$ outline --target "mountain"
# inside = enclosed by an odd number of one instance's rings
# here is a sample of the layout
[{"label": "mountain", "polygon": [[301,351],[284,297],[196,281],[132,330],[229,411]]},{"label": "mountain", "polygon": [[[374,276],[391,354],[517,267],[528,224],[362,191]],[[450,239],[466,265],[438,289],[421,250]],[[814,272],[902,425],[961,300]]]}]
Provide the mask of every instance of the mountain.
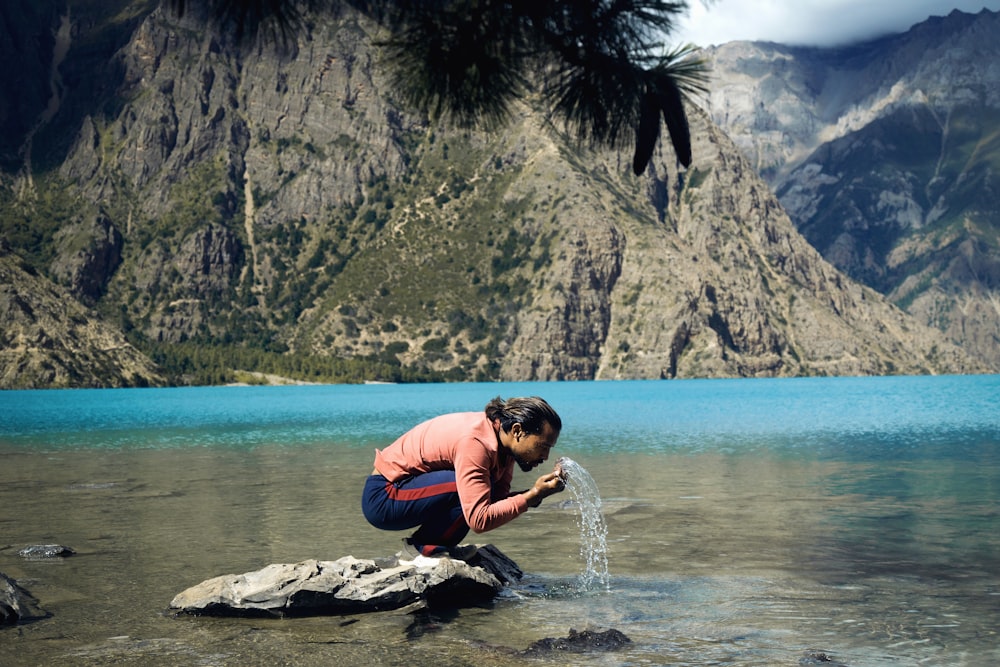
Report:
[{"label": "mountain", "polygon": [[162,386],[165,380],[153,363],[128,342],[121,332],[102,323],[101,319],[77,302],[64,290],[42,277],[9,252],[9,248],[0,242],[0,320],[4,321],[0,334],[0,388],[104,387]]},{"label": "mountain", "polygon": [[984,10],[974,15],[955,11],[946,17],[934,17],[901,34],[843,48],[795,48],[769,43],[733,42],[705,51],[714,69],[707,110],[769,182],[800,232],[832,263],[851,277],[879,291],[922,322],[935,327],[995,371],[1000,369],[1000,96],[1000,13]]},{"label": "mountain", "polygon": [[[662,145],[642,178],[630,175],[631,153],[579,146],[529,101],[503,131],[472,132],[431,125],[396,104],[371,42],[376,28],[348,11],[309,18],[292,42],[241,43],[207,30],[196,8],[180,19],[163,10],[123,1],[77,7],[68,19],[49,11],[52,57],[39,57],[35,75],[54,82],[48,103],[8,111],[4,126],[23,130],[0,181],[0,229],[21,264],[52,281],[159,363],[169,382],[231,381],[233,369],[291,375],[303,380],[546,380],[983,372],[987,367],[829,264],[800,236],[766,184],[723,132],[698,107],[689,107],[695,161],[684,171]],[[52,323],[51,338],[75,337],[76,332]],[[44,386],[48,380],[15,375],[20,386]]]}]

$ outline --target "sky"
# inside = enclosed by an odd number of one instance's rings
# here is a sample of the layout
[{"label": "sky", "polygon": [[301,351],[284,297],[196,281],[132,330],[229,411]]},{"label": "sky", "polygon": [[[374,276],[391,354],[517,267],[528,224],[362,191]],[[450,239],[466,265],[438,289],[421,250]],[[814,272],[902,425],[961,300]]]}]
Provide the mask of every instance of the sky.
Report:
[{"label": "sky", "polygon": [[994,11],[1000,10],[1000,0],[706,0],[689,0],[690,11],[670,40],[676,44],[693,43],[699,46],[714,45],[736,40],[772,41],[791,45],[834,46],[907,31],[911,26],[933,16],[945,16],[955,9],[976,14],[984,8]]}]

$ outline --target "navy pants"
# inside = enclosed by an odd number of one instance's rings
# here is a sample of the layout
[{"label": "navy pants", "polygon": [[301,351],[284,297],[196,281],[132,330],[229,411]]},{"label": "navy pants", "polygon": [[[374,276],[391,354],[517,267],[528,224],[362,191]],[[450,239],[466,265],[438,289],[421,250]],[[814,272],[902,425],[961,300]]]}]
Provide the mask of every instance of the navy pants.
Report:
[{"label": "navy pants", "polygon": [[379,474],[368,476],[363,492],[362,507],[366,519],[375,527],[387,530],[404,530],[420,526],[411,538],[411,542],[417,545],[456,546],[468,534],[469,527],[463,515],[457,491],[455,471],[451,470],[439,470],[408,477],[394,483]]}]

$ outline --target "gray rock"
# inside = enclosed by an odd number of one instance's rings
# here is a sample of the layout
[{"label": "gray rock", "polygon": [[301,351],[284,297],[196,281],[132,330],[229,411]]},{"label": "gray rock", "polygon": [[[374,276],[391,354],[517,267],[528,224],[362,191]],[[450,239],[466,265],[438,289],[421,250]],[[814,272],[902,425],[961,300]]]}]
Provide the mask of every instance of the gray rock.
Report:
[{"label": "gray rock", "polygon": [[55,544],[46,544],[42,545],[32,545],[25,547],[18,551],[18,555],[24,558],[31,559],[43,559],[61,557],[67,557],[75,554],[74,550],[66,546]]},{"label": "gray rock", "polygon": [[547,638],[534,642],[522,654],[532,656],[554,652],[573,653],[585,653],[601,651],[612,651],[620,649],[630,643],[631,639],[617,629],[611,629],[601,632],[586,630],[579,632],[571,628],[566,638]]},{"label": "gray rock", "polygon": [[419,557],[411,561],[394,557],[381,562],[346,556],[335,561],[308,560],[291,564],[272,564],[253,572],[223,575],[207,580],[180,593],[170,602],[170,608],[184,614],[222,616],[293,616],[358,613],[393,610],[415,605],[439,608],[475,605],[493,598],[508,583],[521,577],[522,573],[516,564],[491,545],[484,545],[468,563],[445,558],[437,559]]},{"label": "gray rock", "polygon": [[849,667],[844,663],[830,657],[826,654],[821,652],[809,652],[802,657],[799,661],[800,667],[811,667],[815,666],[830,667]]},{"label": "gray rock", "polygon": [[12,625],[27,619],[44,617],[48,615],[39,608],[37,600],[29,593],[18,585],[15,580],[0,572],[0,625]]},{"label": "gray rock", "polygon": [[104,293],[108,282],[121,262],[124,245],[124,237],[107,215],[102,213],[87,219],[81,219],[78,223],[67,225],[55,234],[56,255],[49,267],[54,280],[68,289],[85,304],[94,305]]}]

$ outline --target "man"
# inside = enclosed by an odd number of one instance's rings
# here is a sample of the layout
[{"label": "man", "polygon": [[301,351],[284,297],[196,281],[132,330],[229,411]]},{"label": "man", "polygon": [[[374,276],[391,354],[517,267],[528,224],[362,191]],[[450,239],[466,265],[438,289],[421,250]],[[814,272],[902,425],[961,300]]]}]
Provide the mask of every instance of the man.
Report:
[{"label": "man", "polygon": [[526,473],[546,460],[560,433],[562,420],[546,401],[537,397],[502,399],[498,397],[488,403],[483,412],[467,412],[442,415],[419,424],[382,451],[376,450],[374,469],[365,485],[362,502],[365,518],[375,527],[388,530],[402,530],[420,526],[404,543],[403,554],[410,556],[451,557],[465,560],[475,554],[475,547],[458,545],[470,530],[480,533],[499,527],[541,503],[542,499],[565,489],[559,468],[543,475],[526,491],[510,493],[514,462]]}]

